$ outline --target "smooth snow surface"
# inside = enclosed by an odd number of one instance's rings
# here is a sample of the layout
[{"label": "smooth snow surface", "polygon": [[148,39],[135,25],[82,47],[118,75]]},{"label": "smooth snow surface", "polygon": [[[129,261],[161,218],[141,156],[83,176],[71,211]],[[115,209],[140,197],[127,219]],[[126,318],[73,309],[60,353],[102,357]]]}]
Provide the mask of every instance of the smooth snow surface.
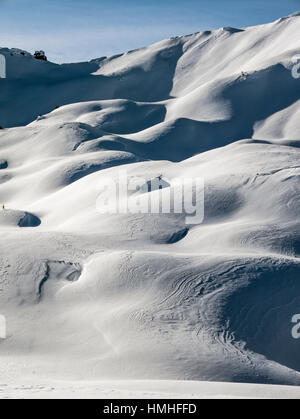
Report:
[{"label": "smooth snow surface", "polygon": [[[296,14],[267,25],[240,29],[224,28],[166,40],[146,48],[85,63],[59,65],[35,60],[30,54],[21,55],[19,50],[0,49],[7,59],[7,79],[0,79],[0,138],[0,313],[6,317],[8,337],[0,342],[0,380],[5,385],[25,378],[28,382],[94,380],[188,380],[300,385],[300,340],[292,338],[292,317],[300,311],[300,224],[299,211],[300,79],[292,78],[293,57],[300,53],[300,16]],[[120,168],[131,176],[141,176],[148,182],[161,175],[172,185],[176,177],[203,177],[205,181],[205,216],[203,224],[185,225],[185,216],[176,214],[101,214],[95,209],[101,183],[107,176],[117,179]]]},{"label": "smooth snow surface", "polygon": [[0,393],[2,399],[13,399],[17,398],[26,399],[34,399],[38,398],[49,399],[74,399],[78,398],[83,399],[180,399],[287,399],[300,399],[300,387],[266,385],[252,384],[220,383],[189,381],[155,381],[149,380],[145,381],[127,380],[125,381],[93,381],[85,382],[53,381],[33,384],[32,381],[19,381],[18,384],[8,384],[0,385]]}]

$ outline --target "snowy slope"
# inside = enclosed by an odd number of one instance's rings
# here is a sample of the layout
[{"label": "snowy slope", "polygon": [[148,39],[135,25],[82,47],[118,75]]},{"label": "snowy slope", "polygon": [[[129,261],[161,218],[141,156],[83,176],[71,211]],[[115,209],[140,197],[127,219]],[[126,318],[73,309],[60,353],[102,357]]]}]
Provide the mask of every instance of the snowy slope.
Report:
[{"label": "snowy slope", "polygon": [[[169,39],[148,47],[118,56],[98,59],[85,63],[59,65],[35,60],[30,54],[21,55],[18,50],[0,49],[7,60],[7,79],[0,79],[0,139],[0,203],[7,207],[0,211],[0,312],[7,317],[8,338],[0,342],[0,376],[2,381],[23,378],[80,380],[133,379],[199,380],[300,385],[300,341],[292,338],[292,316],[300,312],[300,230],[299,207],[300,81],[290,75],[294,56],[300,53],[300,13],[266,25],[241,29],[227,28]],[[100,214],[96,207],[100,186],[107,176],[117,180],[120,170],[126,170],[130,177],[140,176],[149,181],[162,174],[173,188],[177,177],[203,177],[205,182],[205,218],[196,225],[186,225],[184,214]]]},{"label": "snowy slope", "polygon": [[114,399],[200,399],[299,399],[300,392],[299,387],[253,384],[227,383],[200,382],[194,381],[135,380],[113,381],[57,381],[32,382],[32,380],[19,380],[18,383],[9,383],[1,386],[1,398],[10,399],[35,399],[39,398],[46,399],[105,399],[107,400]]}]

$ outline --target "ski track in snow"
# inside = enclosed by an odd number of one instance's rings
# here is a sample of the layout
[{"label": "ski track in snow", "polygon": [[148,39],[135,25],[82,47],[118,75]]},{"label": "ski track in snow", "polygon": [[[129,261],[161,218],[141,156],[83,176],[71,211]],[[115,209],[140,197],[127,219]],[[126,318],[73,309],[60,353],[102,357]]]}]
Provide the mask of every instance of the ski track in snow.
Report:
[{"label": "ski track in snow", "polygon": [[[185,380],[300,385],[300,341],[291,338],[292,316],[300,311],[299,131],[300,81],[291,76],[292,57],[300,51],[300,15],[295,15],[269,24],[239,30],[224,28],[166,40],[146,48],[85,63],[60,65],[34,60],[30,54],[20,55],[18,50],[0,49],[7,59],[7,79],[0,79],[1,125],[6,128],[0,131],[0,200],[6,208],[0,211],[0,312],[7,317],[8,337],[0,342],[0,374],[3,384],[25,379],[38,383],[49,380],[92,380]],[[148,182],[162,174],[172,189],[176,177],[203,177],[205,181],[205,219],[200,225],[185,225],[185,214],[121,214],[101,215],[96,211],[97,187],[107,175],[117,180],[119,169],[127,170],[129,176],[141,176]],[[9,384],[11,393],[30,398],[25,390]],[[67,393],[80,391],[76,384],[70,384]],[[86,384],[80,389],[84,391],[96,391]]]}]

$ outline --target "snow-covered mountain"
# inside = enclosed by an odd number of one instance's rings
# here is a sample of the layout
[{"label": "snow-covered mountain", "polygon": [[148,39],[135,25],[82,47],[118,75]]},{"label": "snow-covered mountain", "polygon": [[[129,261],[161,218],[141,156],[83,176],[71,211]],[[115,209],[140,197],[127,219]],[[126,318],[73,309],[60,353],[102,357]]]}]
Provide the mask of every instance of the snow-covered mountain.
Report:
[{"label": "snow-covered mountain", "polygon": [[[166,40],[142,49],[85,63],[59,65],[34,59],[29,53],[1,48],[0,53],[6,57],[7,79],[0,79],[0,158],[0,203],[6,206],[0,213],[0,312],[7,320],[7,338],[0,342],[0,380],[35,379],[72,380],[135,379],[199,380],[300,385],[300,341],[292,337],[292,317],[300,311],[300,224],[299,211],[300,79],[291,76],[296,57],[300,52],[300,13],[266,25],[241,29],[224,28]],[[205,178],[205,221],[187,226],[184,214],[100,214],[96,206],[100,186],[108,176],[116,180],[121,170],[126,170],[129,177],[141,176],[149,181],[163,175],[171,189],[176,178]]]}]

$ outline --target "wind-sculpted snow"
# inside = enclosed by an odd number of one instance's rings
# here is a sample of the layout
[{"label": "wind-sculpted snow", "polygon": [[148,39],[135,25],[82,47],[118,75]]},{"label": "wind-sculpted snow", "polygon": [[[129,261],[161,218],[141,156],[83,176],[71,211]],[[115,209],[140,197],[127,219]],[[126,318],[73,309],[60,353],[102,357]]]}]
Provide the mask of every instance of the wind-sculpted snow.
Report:
[{"label": "wind-sculpted snow", "polygon": [[[292,75],[294,58],[300,51],[300,16],[296,14],[267,25],[240,29],[226,28],[166,40],[146,48],[85,63],[59,65],[35,60],[30,54],[21,55],[19,50],[0,49],[7,59],[7,79],[0,79],[0,172],[0,246],[0,313],[6,316],[9,336],[0,342],[0,353],[4,360],[0,370],[1,377],[32,377],[60,379],[136,379],[199,380],[300,385],[300,340],[292,336],[293,316],[300,313],[300,211],[299,120],[300,80]],[[142,189],[134,192],[143,201],[156,192],[148,188],[155,179],[162,179],[161,195],[174,191],[179,178],[200,178],[204,180],[204,217],[193,224],[186,222],[186,213],[100,213],[97,204],[107,178],[116,181],[125,171],[129,179],[144,178]]]},{"label": "wind-sculpted snow", "polygon": [[39,226],[41,222],[40,222],[39,218],[32,214],[25,212],[17,210],[7,210],[3,209],[0,213],[0,226],[3,227],[17,226],[20,227],[35,227]]}]

